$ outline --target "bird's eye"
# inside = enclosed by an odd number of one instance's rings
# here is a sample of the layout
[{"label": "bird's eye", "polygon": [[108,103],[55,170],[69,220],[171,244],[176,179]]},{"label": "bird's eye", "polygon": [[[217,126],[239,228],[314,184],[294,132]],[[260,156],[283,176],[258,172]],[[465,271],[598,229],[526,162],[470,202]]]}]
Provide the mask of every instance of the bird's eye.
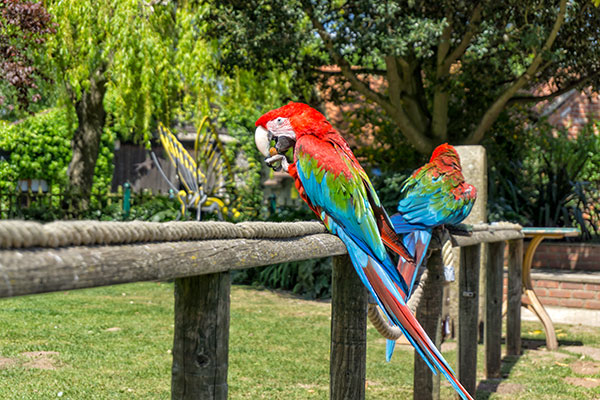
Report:
[{"label": "bird's eye", "polygon": [[283,122],[283,118],[281,117],[279,117],[275,120],[277,124],[281,124]]}]

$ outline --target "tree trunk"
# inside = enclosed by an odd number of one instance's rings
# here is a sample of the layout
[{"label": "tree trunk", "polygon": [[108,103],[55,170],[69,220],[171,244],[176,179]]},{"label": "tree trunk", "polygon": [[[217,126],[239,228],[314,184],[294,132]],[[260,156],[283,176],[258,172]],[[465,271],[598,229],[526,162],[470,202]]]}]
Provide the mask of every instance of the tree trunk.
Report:
[{"label": "tree trunk", "polygon": [[74,133],[72,140],[72,149],[73,155],[68,170],[69,185],[74,208],[76,213],[80,212],[88,208],[95,167],[98,156],[101,136],[105,125],[106,115],[103,105],[103,101],[106,91],[106,80],[104,74],[105,68],[101,67],[92,73],[88,90],[82,90],[80,98],[74,102],[78,123],[78,127]]}]

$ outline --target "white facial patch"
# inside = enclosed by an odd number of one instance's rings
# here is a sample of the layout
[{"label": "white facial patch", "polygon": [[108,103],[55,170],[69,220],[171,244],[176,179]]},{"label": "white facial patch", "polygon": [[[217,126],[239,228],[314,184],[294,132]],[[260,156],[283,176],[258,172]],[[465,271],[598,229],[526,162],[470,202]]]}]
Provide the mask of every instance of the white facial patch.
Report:
[{"label": "white facial patch", "polygon": [[296,137],[295,133],[288,118],[279,117],[270,121],[266,124],[267,130],[273,134],[273,136],[286,136],[295,139]]}]

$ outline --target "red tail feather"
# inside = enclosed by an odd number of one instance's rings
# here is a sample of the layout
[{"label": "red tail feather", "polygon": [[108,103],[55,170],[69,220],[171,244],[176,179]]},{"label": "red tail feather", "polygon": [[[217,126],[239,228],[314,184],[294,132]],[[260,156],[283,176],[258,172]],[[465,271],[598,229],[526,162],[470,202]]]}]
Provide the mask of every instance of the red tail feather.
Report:
[{"label": "red tail feather", "polygon": [[400,303],[387,288],[369,261],[369,263],[364,270],[366,276],[373,288],[386,311],[389,315],[394,317],[396,323],[402,326],[405,330],[408,336],[413,339],[415,343],[425,355],[436,362],[435,364],[442,368],[445,376],[453,381],[466,398],[472,400],[471,396],[462,385],[447,366],[447,362],[441,356],[438,356],[439,352],[425,331],[412,313],[405,304]]}]

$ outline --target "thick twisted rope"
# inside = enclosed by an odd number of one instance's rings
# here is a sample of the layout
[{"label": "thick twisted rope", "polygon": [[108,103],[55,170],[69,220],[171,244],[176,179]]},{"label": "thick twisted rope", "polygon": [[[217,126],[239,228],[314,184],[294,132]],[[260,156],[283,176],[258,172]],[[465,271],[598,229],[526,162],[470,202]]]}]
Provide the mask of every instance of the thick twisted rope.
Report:
[{"label": "thick twisted rope", "polygon": [[[372,324],[381,335],[387,339],[392,340],[398,340],[402,335],[401,329],[387,321],[378,310],[376,305],[370,303],[368,307],[368,317]],[[409,310],[414,314],[419,306],[422,297],[424,292],[425,283],[427,280],[429,270],[425,269],[421,276],[418,284],[407,303]],[[444,230],[443,238],[442,255],[444,269],[445,267],[454,265],[454,260],[451,241],[448,232]]]},{"label": "thick twisted rope", "polygon": [[320,222],[303,222],[285,223],[263,222],[246,222],[235,224],[226,222],[206,221],[208,222],[184,221],[162,223],[137,221],[125,222],[87,221],[62,221],[43,224],[27,221],[8,220],[0,222],[0,249],[42,247],[57,247],[87,245],[100,245],[151,242],[163,242],[193,240],[226,239],[236,239],[240,238],[253,239],[280,239],[297,237],[313,234],[326,233],[325,227]]},{"label": "thick twisted rope", "polygon": [[[235,224],[226,222],[172,222],[162,223],[135,221],[127,222],[83,221],[62,221],[45,224],[28,221],[7,220],[0,222],[0,248],[60,247],[64,246],[83,245],[138,243],[143,242],[249,238],[271,238],[276,239],[296,237],[327,232],[320,222],[274,223],[268,222],[247,222]],[[519,229],[519,225],[507,223],[494,223],[473,225],[473,231],[494,231]]]}]

